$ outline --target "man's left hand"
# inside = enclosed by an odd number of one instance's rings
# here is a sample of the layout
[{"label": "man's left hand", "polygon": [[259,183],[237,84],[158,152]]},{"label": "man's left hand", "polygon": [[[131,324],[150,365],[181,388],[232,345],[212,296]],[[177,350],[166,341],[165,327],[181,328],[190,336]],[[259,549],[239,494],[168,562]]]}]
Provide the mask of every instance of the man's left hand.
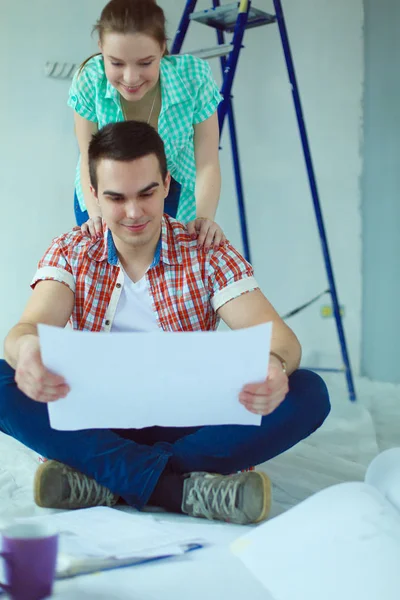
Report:
[{"label": "man's left hand", "polygon": [[288,376],[283,370],[281,362],[275,356],[270,356],[268,375],[267,380],[262,383],[254,383],[245,385],[240,393],[239,398],[240,403],[244,405],[248,410],[254,414],[265,416],[273,412],[282,402],[286,396],[289,390]]},{"label": "man's left hand", "polygon": [[193,240],[197,238],[198,248],[203,247],[206,252],[212,247],[216,250],[222,245],[226,238],[221,228],[213,221],[207,218],[200,217],[192,221],[187,224],[187,229]]}]

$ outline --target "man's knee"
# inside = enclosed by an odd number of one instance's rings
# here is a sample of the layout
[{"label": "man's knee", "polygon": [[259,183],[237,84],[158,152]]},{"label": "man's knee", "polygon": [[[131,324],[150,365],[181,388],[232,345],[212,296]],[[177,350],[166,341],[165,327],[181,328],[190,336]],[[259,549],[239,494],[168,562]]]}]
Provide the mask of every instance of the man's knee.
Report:
[{"label": "man's knee", "polygon": [[319,375],[312,371],[304,369],[299,369],[292,374],[290,378],[290,389],[298,398],[302,405],[302,409],[306,411],[314,431],[321,426],[329,414],[331,407],[328,390],[324,381]]}]

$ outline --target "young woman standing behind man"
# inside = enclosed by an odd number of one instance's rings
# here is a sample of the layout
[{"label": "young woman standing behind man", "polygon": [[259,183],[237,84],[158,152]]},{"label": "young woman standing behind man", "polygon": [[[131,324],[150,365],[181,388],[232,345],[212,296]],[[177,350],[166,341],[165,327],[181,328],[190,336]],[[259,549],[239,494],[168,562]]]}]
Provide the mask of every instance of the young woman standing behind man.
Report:
[{"label": "young woman standing behind man", "polygon": [[101,235],[102,223],[100,211],[90,191],[87,152],[92,134],[108,123],[126,120],[136,120],[148,122],[157,129],[165,145],[169,171],[172,177],[171,191],[166,201],[165,212],[188,224],[189,231],[205,249],[218,246],[224,239],[223,233],[214,220],[220,194],[219,133],[217,107],[222,99],[207,62],[190,55],[168,56],[166,42],[165,15],[154,0],[111,0],[104,8],[94,28],[98,32],[100,53],[86,60],[75,75],[71,86],[68,104],[74,111],[76,133],[81,155],[76,174],[75,209],[77,223],[92,236]]}]

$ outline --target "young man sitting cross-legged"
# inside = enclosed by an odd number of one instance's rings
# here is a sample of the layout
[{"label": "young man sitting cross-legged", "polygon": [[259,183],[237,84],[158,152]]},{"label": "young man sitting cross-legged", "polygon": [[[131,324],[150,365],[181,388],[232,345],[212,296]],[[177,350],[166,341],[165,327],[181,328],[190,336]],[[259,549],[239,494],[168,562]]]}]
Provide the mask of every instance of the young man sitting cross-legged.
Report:
[{"label": "young man sitting cross-legged", "polygon": [[[40,506],[69,509],[103,504],[112,507],[119,499],[138,509],[150,504],[190,515],[239,523],[259,522],[267,516],[270,504],[270,481],[263,472],[238,472],[278,455],[309,435],[322,424],[330,410],[327,388],[321,378],[312,372],[298,369],[301,351],[298,340],[259,289],[251,267],[229,243],[205,253],[190,236],[184,225],[162,214],[170,180],[162,141],[157,132],[145,123],[130,121],[108,125],[94,135],[89,148],[89,161],[92,192],[101,209],[104,225],[103,234],[96,239],[84,236],[78,227],[54,240],[42,259],[32,283],[33,293],[18,323],[9,333],[5,342],[5,361],[0,361],[0,429],[50,460],[37,468],[34,485],[35,500]],[[46,404],[68,395],[68,382],[47,370],[42,364],[37,329],[38,322],[63,327],[69,322],[74,329],[96,332],[131,331],[193,331],[216,330],[220,318],[233,330],[273,321],[273,333],[267,378],[262,382],[249,382],[242,390],[237,400],[250,411],[263,416],[261,426],[220,426],[115,430],[56,431],[50,428]],[[111,367],[108,373],[87,373],[87,377],[114,377]],[[176,381],[179,386],[180,365],[176,363]],[[90,398],[91,405],[96,411],[96,398]],[[191,402],[189,387],[186,401]]]}]

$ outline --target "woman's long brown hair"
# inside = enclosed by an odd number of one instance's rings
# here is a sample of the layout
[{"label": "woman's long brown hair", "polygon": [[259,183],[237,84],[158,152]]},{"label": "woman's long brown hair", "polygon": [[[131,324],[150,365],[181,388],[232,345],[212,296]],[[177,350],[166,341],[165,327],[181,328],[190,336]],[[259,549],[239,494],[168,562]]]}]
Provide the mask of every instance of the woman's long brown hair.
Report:
[{"label": "woman's long brown hair", "polygon": [[[167,41],[165,16],[163,10],[156,4],[155,0],[111,0],[103,9],[99,19],[93,27],[92,33],[98,32],[100,42],[102,42],[106,33],[120,33],[124,34],[141,33],[149,36],[159,43],[160,47],[166,45]],[[79,66],[79,75],[89,60],[102,53],[95,53],[89,57]],[[164,55],[168,54],[166,49]]]}]

